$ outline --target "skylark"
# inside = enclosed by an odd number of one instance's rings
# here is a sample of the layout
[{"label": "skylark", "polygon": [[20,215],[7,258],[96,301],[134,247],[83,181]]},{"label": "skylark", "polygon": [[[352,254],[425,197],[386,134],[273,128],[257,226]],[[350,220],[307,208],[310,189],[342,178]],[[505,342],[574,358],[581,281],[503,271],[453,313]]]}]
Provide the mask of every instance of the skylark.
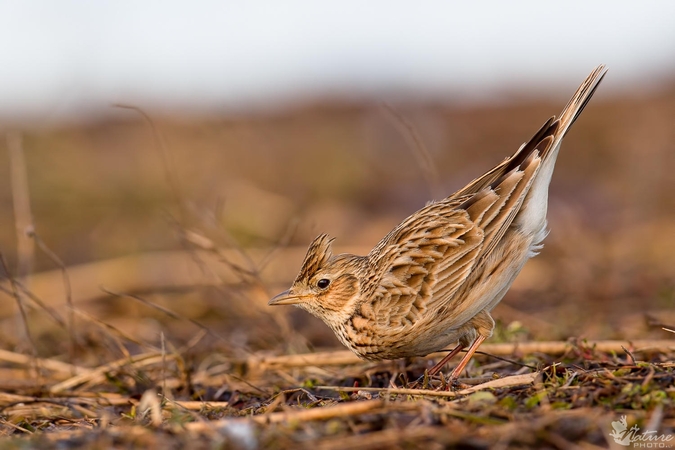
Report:
[{"label": "skylark", "polygon": [[494,325],[490,312],[503,297],[528,259],[537,254],[547,233],[548,190],[561,142],[594,93],[607,71],[602,65],[594,70],[577,90],[558,118],[551,117],[533,137],[509,158],[447,198],[429,204],[407,218],[379,242],[367,256],[359,256],[348,254],[332,255],[330,238],[324,234],[317,237],[310,246],[299,273],[291,288],[270,300],[268,305],[295,305],[323,320],[335,333],[343,344],[364,359],[377,360],[428,355],[458,341],[456,348],[429,371],[430,376],[437,374],[446,363],[464,348],[470,347],[450,376],[453,381],[457,379],[476,350],[492,333]]}]

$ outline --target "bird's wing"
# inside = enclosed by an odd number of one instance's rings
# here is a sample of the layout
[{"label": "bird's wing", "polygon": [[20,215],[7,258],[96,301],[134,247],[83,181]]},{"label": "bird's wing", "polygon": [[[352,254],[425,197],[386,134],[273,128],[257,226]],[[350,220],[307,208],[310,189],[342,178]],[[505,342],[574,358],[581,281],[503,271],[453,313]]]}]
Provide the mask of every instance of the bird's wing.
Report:
[{"label": "bird's wing", "polygon": [[[513,218],[531,181],[539,166],[540,159],[534,155],[502,178],[494,188],[487,188],[476,194],[462,199],[446,200],[428,205],[405,220],[383,239],[369,254],[369,259],[382,276],[375,284],[376,290],[370,297],[374,301],[362,306],[363,314],[380,321],[379,325],[394,328],[411,326],[421,318],[430,316],[428,310],[435,310],[449,303],[470,277],[475,267],[477,271],[483,270],[479,266],[494,248]],[[485,308],[491,299],[488,295],[469,304],[465,304],[455,312],[469,318]]]},{"label": "bird's wing", "polygon": [[465,210],[456,210],[456,204],[448,202],[439,202],[427,206],[407,219],[386,236],[371,252],[368,257],[381,277],[372,284],[377,289],[369,296],[373,301],[362,305],[362,314],[376,320],[380,326],[394,328],[410,326],[423,317],[439,295],[451,297],[468,277],[482,248],[484,231],[476,226]]}]

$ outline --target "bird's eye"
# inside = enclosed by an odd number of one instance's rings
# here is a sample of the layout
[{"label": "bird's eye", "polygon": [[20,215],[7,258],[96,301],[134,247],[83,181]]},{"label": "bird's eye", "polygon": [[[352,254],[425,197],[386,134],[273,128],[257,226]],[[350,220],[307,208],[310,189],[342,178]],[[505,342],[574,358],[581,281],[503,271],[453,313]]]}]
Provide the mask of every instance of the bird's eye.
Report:
[{"label": "bird's eye", "polygon": [[329,286],[330,282],[330,280],[323,278],[325,279],[322,279],[318,280],[317,285],[320,289],[325,289]]}]

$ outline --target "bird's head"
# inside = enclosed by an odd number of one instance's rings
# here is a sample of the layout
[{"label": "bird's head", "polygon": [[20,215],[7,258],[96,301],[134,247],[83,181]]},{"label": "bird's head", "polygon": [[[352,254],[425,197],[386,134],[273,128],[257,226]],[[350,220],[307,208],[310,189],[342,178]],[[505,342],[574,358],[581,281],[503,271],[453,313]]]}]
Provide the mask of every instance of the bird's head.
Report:
[{"label": "bird's head", "polygon": [[332,239],[323,233],[313,241],[308,250],[300,271],[290,289],[281,293],[270,300],[268,305],[294,305],[307,311],[321,319],[329,325],[345,320],[352,315],[360,297],[361,285],[358,274],[363,270],[366,258],[352,255],[344,254],[333,256],[331,250]]}]

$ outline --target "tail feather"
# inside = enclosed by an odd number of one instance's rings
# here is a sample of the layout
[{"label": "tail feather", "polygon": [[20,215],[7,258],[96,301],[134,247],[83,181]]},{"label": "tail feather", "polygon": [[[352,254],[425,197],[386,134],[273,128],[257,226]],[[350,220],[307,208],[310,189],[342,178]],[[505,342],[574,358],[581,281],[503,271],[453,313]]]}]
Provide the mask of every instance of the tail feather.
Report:
[{"label": "tail feather", "polygon": [[537,245],[543,240],[547,233],[546,224],[546,219],[548,200],[548,190],[555,164],[562,140],[581,113],[594,93],[597,87],[602,80],[606,72],[604,65],[600,65],[590,74],[577,90],[563,110],[558,119],[553,122],[549,128],[549,132],[544,140],[551,139],[544,149],[538,144],[534,147],[540,149],[542,162],[540,168],[531,187],[524,200],[516,222],[524,233],[528,233],[534,236],[533,245]]},{"label": "tail feather", "polygon": [[564,137],[576,120],[581,114],[595,92],[600,83],[603,79],[607,71],[604,65],[600,65],[594,70],[582,84],[568,103],[560,115],[559,122],[562,122],[562,134],[560,138]]},{"label": "tail feather", "polygon": [[[562,139],[579,116],[592,96],[605,75],[606,70],[604,65],[599,65],[580,86],[562,111],[558,119],[554,116],[547,120],[531,139],[520,147],[516,153],[482,176],[473,181],[453,195],[455,198],[466,195],[476,194],[488,186],[495,188],[504,176],[521,165],[534,151],[538,150],[542,159],[545,163],[550,155],[556,153]],[[547,141],[549,137],[553,139]]]}]

